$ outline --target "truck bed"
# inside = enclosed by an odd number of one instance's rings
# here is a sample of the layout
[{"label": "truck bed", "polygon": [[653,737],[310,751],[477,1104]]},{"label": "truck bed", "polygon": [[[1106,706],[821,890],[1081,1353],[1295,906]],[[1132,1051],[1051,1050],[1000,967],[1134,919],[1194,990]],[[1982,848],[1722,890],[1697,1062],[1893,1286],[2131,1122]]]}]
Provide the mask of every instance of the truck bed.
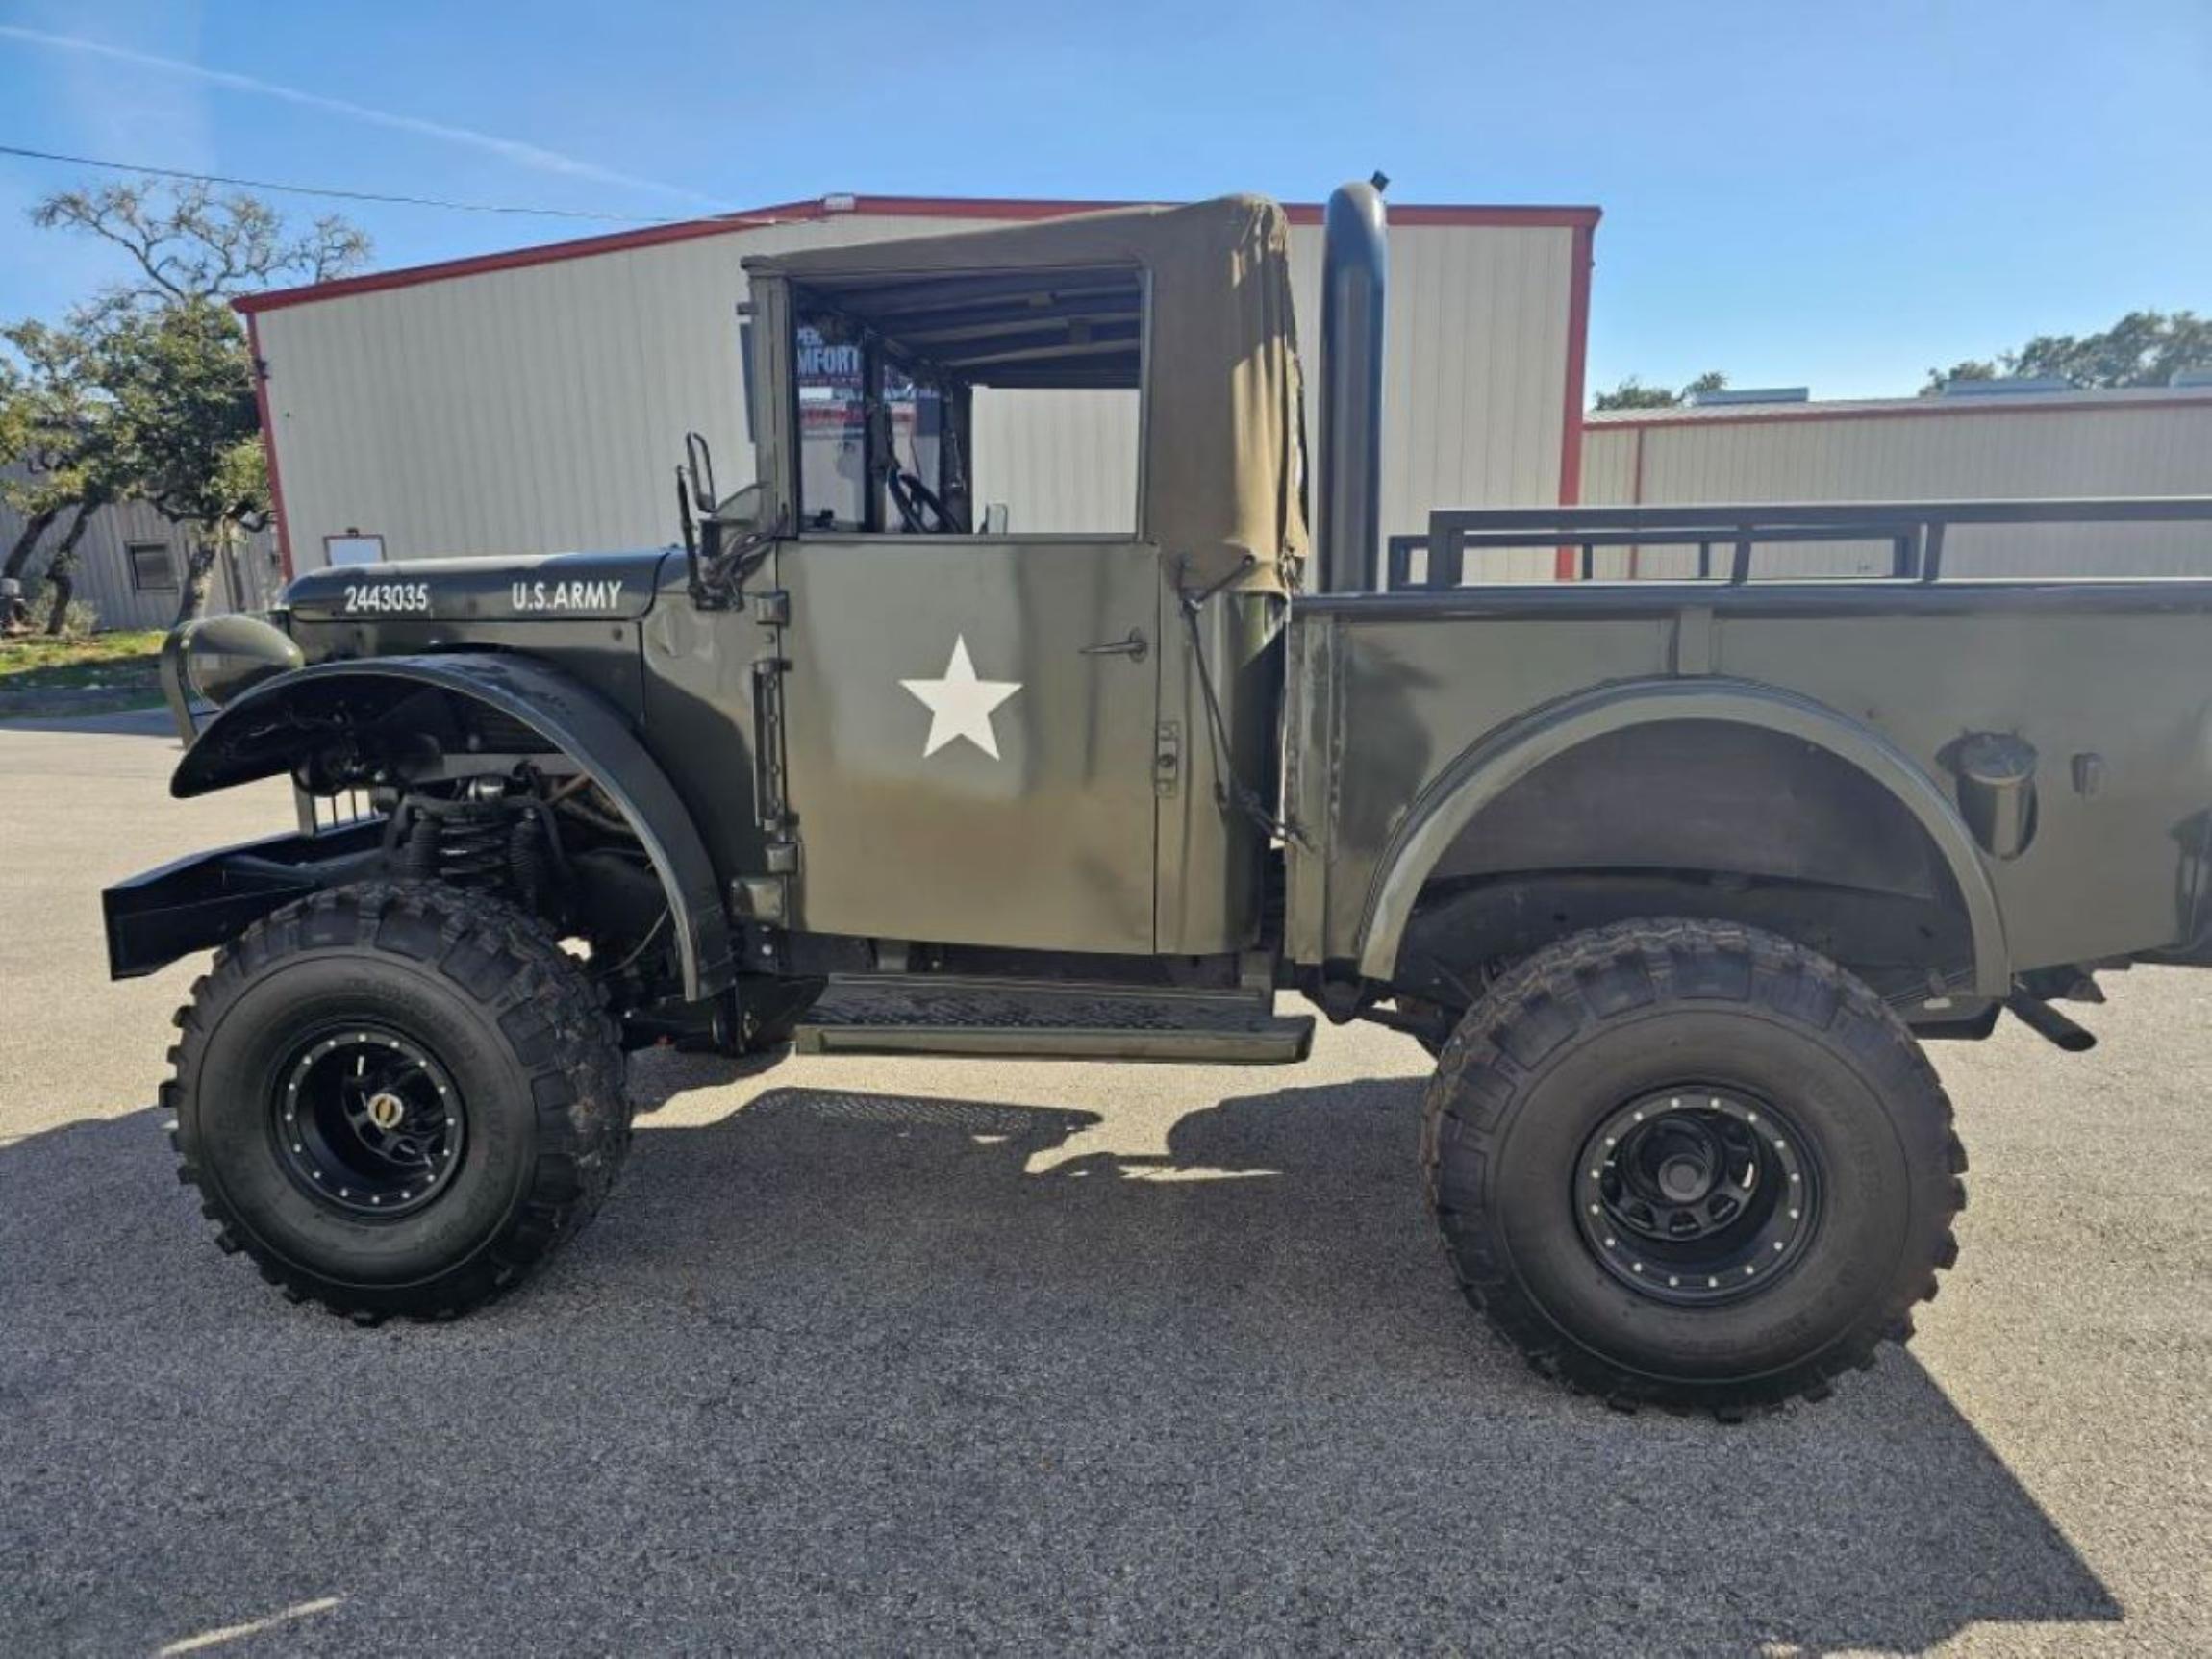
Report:
[{"label": "truck bed", "polygon": [[[1521,927],[1532,897],[1602,882],[1733,895],[1748,881],[1801,906],[1814,889],[1873,917],[1892,896],[1904,928],[1912,897],[1955,906],[1972,948],[1927,940],[1919,999],[1942,1011],[1957,996],[1999,997],[2021,972],[2191,947],[2202,927],[2212,773],[2212,579],[1946,579],[1943,544],[1961,525],[2075,524],[2091,568],[2103,524],[2155,522],[2194,527],[2212,568],[2212,500],[1507,511],[1435,515],[1429,536],[1392,547],[1394,591],[1301,598],[1291,623],[1287,761],[1291,954],[1304,962],[1354,965],[1371,981],[1398,976],[1412,914],[1447,896],[1510,891]],[[1690,544],[1722,573],[1708,580],[1462,586],[1469,551],[1557,545],[1563,564],[1586,567],[1608,547]],[[2032,755],[2023,845],[1988,827],[1986,790],[1961,781],[1963,744],[1987,733]],[[1821,540],[1893,548],[1891,571],[1876,579],[1762,581],[1751,576],[1759,548]],[[1933,849],[1916,853],[1888,802],[1899,803]],[[1884,944],[1893,970],[1913,963],[1910,940]]]}]

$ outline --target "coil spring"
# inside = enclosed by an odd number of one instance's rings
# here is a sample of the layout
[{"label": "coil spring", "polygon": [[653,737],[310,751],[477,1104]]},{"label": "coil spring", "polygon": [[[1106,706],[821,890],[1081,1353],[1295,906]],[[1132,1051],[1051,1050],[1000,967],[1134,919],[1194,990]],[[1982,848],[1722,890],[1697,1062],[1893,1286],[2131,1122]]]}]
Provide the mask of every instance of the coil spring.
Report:
[{"label": "coil spring", "polygon": [[459,885],[501,877],[507,867],[507,836],[504,813],[496,807],[466,806],[442,819],[439,839],[439,863],[440,878]]},{"label": "coil spring", "polygon": [[410,826],[401,856],[407,874],[419,879],[436,879],[458,885],[495,884],[508,872],[510,850],[507,812],[502,804],[416,798],[409,803]]}]

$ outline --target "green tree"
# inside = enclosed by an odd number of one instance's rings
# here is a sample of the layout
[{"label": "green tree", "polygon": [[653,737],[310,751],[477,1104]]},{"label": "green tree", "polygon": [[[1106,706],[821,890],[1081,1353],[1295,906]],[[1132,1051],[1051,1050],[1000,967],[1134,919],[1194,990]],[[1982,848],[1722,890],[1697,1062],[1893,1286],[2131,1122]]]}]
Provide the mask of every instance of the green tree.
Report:
[{"label": "green tree", "polygon": [[0,576],[22,578],[46,531],[76,503],[80,478],[79,452],[102,412],[92,371],[88,336],[83,330],[25,320],[0,330],[6,381],[6,419],[0,422],[0,459],[12,465],[0,480],[0,496],[24,518],[0,568]]},{"label": "green tree", "polygon": [[1694,394],[1723,390],[1728,384],[1727,376],[1720,371],[1709,371],[1695,378],[1677,391],[1644,384],[1637,376],[1625,377],[1613,390],[1597,392],[1593,406],[1596,411],[1655,409],[1680,406]]},{"label": "green tree", "polygon": [[1931,369],[1922,394],[1932,394],[1949,380],[1986,380],[2010,377],[2057,378],[2088,390],[2165,386],[2178,369],[2212,366],[2212,320],[2186,310],[2176,312],[2140,311],[2128,313],[2109,328],[2090,335],[2040,335],[1992,360],[1966,360],[1947,370]]},{"label": "green tree", "polygon": [[102,380],[129,455],[137,491],[188,533],[188,555],[180,591],[179,622],[201,614],[215,560],[248,534],[266,525],[270,510],[267,471],[260,436],[253,365],[243,330],[228,308],[200,297],[113,317],[102,340]]},{"label": "green tree", "polygon": [[13,413],[0,432],[0,454],[15,457],[16,465],[0,481],[0,492],[25,518],[0,570],[6,577],[24,578],[45,534],[57,521],[66,523],[48,559],[45,574],[52,599],[47,631],[62,632],[73,593],[78,548],[96,512],[128,493],[134,481],[127,436],[114,421],[113,404],[101,389],[97,336],[86,327],[22,322],[0,330],[8,353]]},{"label": "green tree", "polygon": [[189,533],[178,619],[195,616],[204,607],[214,563],[244,534],[266,524],[270,505],[254,396],[254,366],[243,331],[227,301],[285,280],[322,281],[357,269],[370,255],[366,235],[340,218],[323,216],[301,231],[257,197],[149,183],[58,192],[32,210],[36,225],[97,237],[128,254],[133,272],[71,314],[94,391],[93,465],[69,502],[79,513],[47,572],[65,605],[78,539],[89,511],[122,493],[140,493]]}]

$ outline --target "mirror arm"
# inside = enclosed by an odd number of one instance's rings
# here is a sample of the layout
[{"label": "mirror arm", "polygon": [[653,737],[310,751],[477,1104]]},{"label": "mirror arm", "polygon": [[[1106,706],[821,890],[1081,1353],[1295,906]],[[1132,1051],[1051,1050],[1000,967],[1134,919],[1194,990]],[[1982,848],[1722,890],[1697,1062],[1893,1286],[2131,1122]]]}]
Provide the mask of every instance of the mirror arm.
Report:
[{"label": "mirror arm", "polygon": [[747,531],[733,543],[724,546],[725,526],[710,519],[702,527],[704,545],[694,567],[700,572],[693,585],[691,597],[702,609],[736,609],[743,607],[743,585],[786,534],[786,515],[780,512],[774,521]]},{"label": "mirror arm", "polygon": [[694,603],[702,603],[706,590],[703,580],[698,529],[693,516],[691,498],[692,492],[688,483],[685,466],[675,468],[680,532],[687,562],[689,592]]}]

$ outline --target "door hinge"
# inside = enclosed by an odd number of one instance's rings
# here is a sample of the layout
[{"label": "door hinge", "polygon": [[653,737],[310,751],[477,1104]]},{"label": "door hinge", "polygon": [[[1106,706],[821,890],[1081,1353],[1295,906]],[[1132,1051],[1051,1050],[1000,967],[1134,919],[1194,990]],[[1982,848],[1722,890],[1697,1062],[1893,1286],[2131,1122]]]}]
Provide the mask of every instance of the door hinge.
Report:
[{"label": "door hinge", "polygon": [[752,595],[756,609],[755,621],[763,627],[781,627],[789,624],[791,616],[790,593],[778,588]]},{"label": "door hinge", "polygon": [[786,919],[788,904],[787,878],[780,876],[741,876],[731,883],[731,907],[742,920],[781,924]]},{"label": "door hinge", "polygon": [[731,884],[731,907],[743,920],[786,924],[791,917],[792,883],[800,868],[799,846],[793,840],[770,840],[763,849],[767,873],[739,876]]},{"label": "door hinge", "polygon": [[1179,792],[1182,772],[1181,737],[1178,723],[1163,722],[1157,727],[1153,777],[1156,795],[1164,798],[1176,795]]},{"label": "door hinge", "polygon": [[754,758],[756,819],[758,826],[774,837],[786,828],[788,816],[785,789],[782,676],[791,666],[787,659],[771,657],[756,660],[752,666],[754,696]]}]

